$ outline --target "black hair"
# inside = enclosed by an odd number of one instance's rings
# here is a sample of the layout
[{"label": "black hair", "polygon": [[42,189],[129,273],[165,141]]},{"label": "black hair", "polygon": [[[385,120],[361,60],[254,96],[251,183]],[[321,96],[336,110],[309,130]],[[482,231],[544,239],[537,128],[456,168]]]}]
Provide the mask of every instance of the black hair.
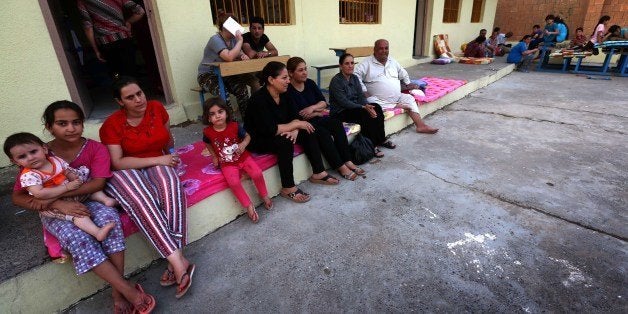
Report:
[{"label": "black hair", "polygon": [[4,152],[8,157],[9,159],[13,159],[10,150],[14,147],[19,145],[30,144],[36,144],[44,146],[45,144],[40,138],[31,133],[25,132],[21,132],[10,135],[6,139],[3,146]]},{"label": "black hair", "polygon": [[486,41],[486,37],[485,36],[481,36],[481,35],[479,36],[474,39],[474,42],[478,43],[482,43]]},{"label": "black hair", "polygon": [[85,119],[85,115],[83,111],[80,106],[73,102],[66,100],[62,100],[58,101],[52,103],[46,107],[42,116],[42,121],[46,128],[50,128],[54,124],[55,118],[55,112],[60,109],[68,109],[72,110],[76,112],[82,123]]},{"label": "black hair", "polygon": [[134,77],[126,76],[120,76],[119,78],[114,81],[112,85],[113,97],[116,99],[121,100],[121,89],[128,85],[133,84],[139,85],[138,81]]},{"label": "black hair", "polygon": [[500,27],[495,27],[493,30],[493,32],[499,32],[501,30]]},{"label": "black hair", "polygon": [[522,39],[521,40],[521,41],[525,41],[527,39],[533,37],[530,35],[524,35]]},{"label": "black hair", "polygon": [[550,14],[546,16],[545,20],[548,21],[546,20],[550,20],[554,21],[555,20],[555,16],[551,14]]},{"label": "black hair", "polygon": [[286,65],[280,62],[274,61],[272,61],[268,63],[258,75],[258,78],[264,86],[268,83],[268,78],[270,77],[274,78],[278,77],[282,70],[286,68]]},{"label": "black hair", "polygon": [[622,28],[618,25],[613,25],[609,27],[607,34],[611,34],[617,31],[620,31],[621,29]]},{"label": "black hair", "polygon": [[254,23],[260,24],[263,30],[264,28],[264,22],[265,22],[263,18],[262,17],[254,16],[250,18],[249,25],[252,25]]},{"label": "black hair", "polygon": [[532,26],[534,27],[532,28],[540,28],[540,25],[536,24]]},{"label": "black hair", "polygon": [[583,31],[583,28],[582,27],[578,27],[577,29],[576,27],[576,31],[581,30],[579,31]]},{"label": "black hair", "polygon": [[218,97],[211,97],[205,101],[203,106],[202,123],[206,125],[213,125],[209,120],[209,111],[213,106],[217,106],[225,111],[227,115],[226,118],[226,123],[231,122],[232,110],[222,98]]},{"label": "black hair", "polygon": [[596,25],[591,36],[592,37],[596,36],[595,32],[597,28],[600,24],[603,24],[611,19],[611,17],[607,15],[603,15],[605,16],[600,17],[597,24]]},{"label": "black hair", "polygon": [[290,72],[294,72],[299,64],[302,63],[306,63],[304,59],[300,57],[294,56],[296,57],[292,57],[289,59],[288,60],[286,64],[287,70]]},{"label": "black hair", "polygon": [[342,65],[344,61],[347,57],[351,57],[354,58],[353,54],[345,53],[343,54],[339,57],[339,65]]}]

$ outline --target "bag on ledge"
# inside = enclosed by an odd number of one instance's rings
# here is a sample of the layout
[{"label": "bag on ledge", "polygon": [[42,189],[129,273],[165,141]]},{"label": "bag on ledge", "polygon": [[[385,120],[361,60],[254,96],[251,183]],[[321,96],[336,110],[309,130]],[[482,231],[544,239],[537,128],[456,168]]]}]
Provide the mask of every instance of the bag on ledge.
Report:
[{"label": "bag on ledge", "polygon": [[352,161],[356,164],[360,165],[365,163],[371,160],[374,156],[374,146],[370,139],[366,138],[361,134],[357,134],[353,141],[350,145],[350,149],[352,158]]}]

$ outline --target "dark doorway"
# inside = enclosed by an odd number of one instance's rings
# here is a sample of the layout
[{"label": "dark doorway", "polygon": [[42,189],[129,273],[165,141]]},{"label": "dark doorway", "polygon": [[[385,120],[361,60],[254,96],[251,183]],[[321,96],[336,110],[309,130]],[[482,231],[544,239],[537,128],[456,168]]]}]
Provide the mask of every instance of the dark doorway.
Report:
[{"label": "dark doorway", "polygon": [[[83,107],[87,117],[91,119],[104,119],[119,107],[112,98],[111,87],[112,79],[106,64],[99,61],[85,35],[76,0],[40,0],[52,39],[55,44],[55,49],[59,58],[73,100]],[[142,19],[133,24],[132,28],[134,48],[133,57],[135,61],[137,77],[148,98],[159,100],[165,103],[164,91],[151,34],[148,17],[150,12],[146,8],[143,0],[133,0],[144,8],[146,13]]]},{"label": "dark doorway", "polygon": [[428,29],[428,16],[427,12],[428,8],[428,0],[417,0],[415,19],[415,29],[414,40],[413,57],[423,57],[426,55],[425,50],[426,34],[429,30]]}]

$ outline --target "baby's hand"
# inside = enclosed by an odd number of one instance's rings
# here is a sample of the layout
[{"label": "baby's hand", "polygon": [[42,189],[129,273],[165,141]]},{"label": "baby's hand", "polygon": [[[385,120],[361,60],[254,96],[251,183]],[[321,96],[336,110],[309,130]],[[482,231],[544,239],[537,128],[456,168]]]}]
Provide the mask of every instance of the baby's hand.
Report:
[{"label": "baby's hand", "polygon": [[71,181],[66,184],[66,188],[70,191],[78,189],[82,184],[82,182],[80,179],[76,179],[76,180]]}]

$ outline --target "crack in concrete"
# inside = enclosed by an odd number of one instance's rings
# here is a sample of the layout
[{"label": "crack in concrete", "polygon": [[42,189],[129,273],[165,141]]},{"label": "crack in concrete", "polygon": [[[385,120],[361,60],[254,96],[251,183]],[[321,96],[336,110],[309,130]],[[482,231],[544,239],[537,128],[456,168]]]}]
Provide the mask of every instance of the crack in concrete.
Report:
[{"label": "crack in concrete", "polygon": [[516,200],[509,199],[503,196],[490,191],[481,190],[474,187],[465,185],[452,181],[451,181],[439,176],[432,172],[418,167],[401,159],[401,162],[417,170],[428,174],[446,183],[457,186],[463,189],[478,193],[508,204],[524,209],[531,210],[549,217],[557,219],[583,228],[592,231],[617,239],[624,242],[628,242],[628,238],[608,232],[604,230],[573,220],[561,216],[550,212],[542,208],[538,208]]},{"label": "crack in concrete", "polygon": [[[625,119],[628,119],[628,117],[616,114],[610,113],[603,113],[594,111],[582,110],[567,108],[551,106],[533,104],[523,103],[519,103],[520,105],[545,108],[551,109],[555,109],[569,111],[579,113],[595,114],[597,115],[608,116]],[[491,98],[483,97],[479,96],[469,95],[469,97],[476,98],[484,100],[493,101],[499,101],[501,100]]]},{"label": "crack in concrete", "polygon": [[[442,109],[443,111],[462,112],[472,112],[482,114],[488,114],[497,115],[509,118],[518,119],[523,119],[536,122],[546,122],[555,124],[572,126],[581,128],[582,127],[589,127],[591,126],[586,126],[564,122],[557,121],[537,118],[519,116],[502,113],[490,111],[485,111],[470,109],[455,109],[446,107]],[[600,129],[606,132],[610,133],[614,133],[622,135],[626,135],[627,133],[621,131],[613,130],[608,129],[600,127]]]}]

